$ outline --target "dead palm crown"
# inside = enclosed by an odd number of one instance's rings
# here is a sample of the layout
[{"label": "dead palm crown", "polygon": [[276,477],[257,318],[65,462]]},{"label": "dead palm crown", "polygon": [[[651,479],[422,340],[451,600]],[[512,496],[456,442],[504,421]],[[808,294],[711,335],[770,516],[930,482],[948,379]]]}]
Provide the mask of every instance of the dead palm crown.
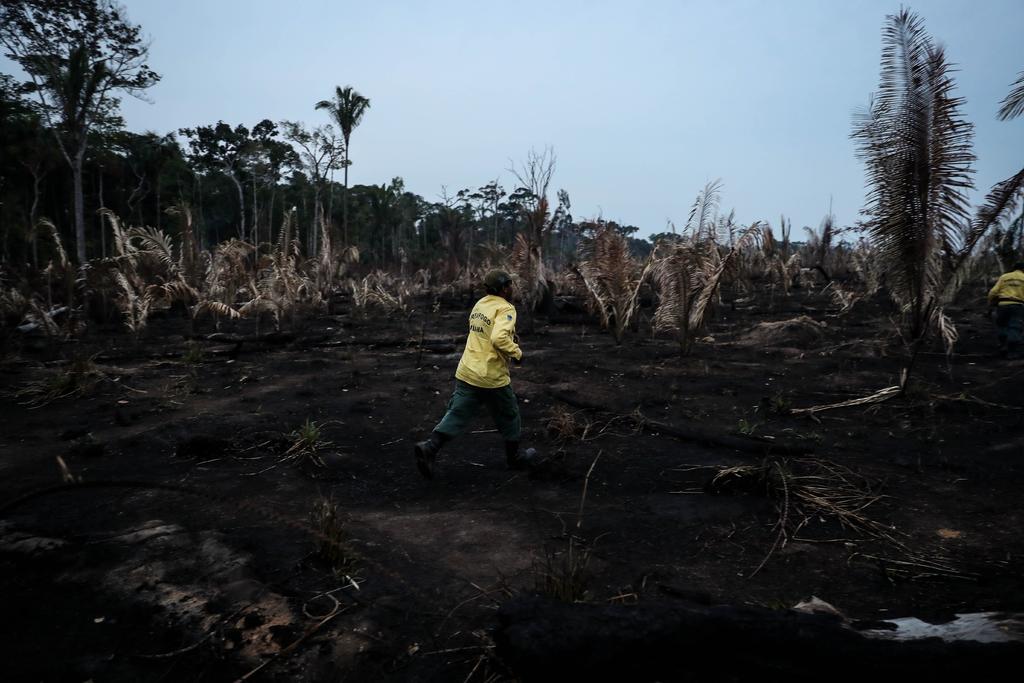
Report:
[{"label": "dead palm crown", "polygon": [[580,252],[581,259],[577,271],[588,293],[591,306],[597,313],[603,326],[610,330],[617,344],[621,344],[625,329],[630,323],[636,311],[640,287],[650,267],[650,261],[642,268],[631,256],[626,238],[610,226],[605,226],[590,240],[581,245]]},{"label": "dead palm crown", "polygon": [[967,192],[972,186],[972,126],[960,117],[961,98],[953,96],[954,84],[943,47],[933,44],[917,15],[905,10],[890,16],[884,29],[879,93],[855,123],[853,137],[859,142],[859,156],[866,164],[869,189],[866,209],[868,234],[883,267],[889,292],[903,312],[902,334],[911,352],[911,362],[931,329],[939,331],[949,349],[956,338],[955,329],[942,311],[960,285],[963,265],[981,236],[1014,206],[1024,185],[1024,171],[996,186],[973,221],[968,218]]},{"label": "dead palm crown", "polygon": [[114,256],[102,262],[101,272],[109,275],[118,291],[116,303],[124,317],[126,325],[137,337],[145,327],[151,312],[155,307],[169,307],[174,301],[181,301],[187,304],[198,298],[198,292],[186,281],[182,268],[183,260],[181,256],[175,257],[173,239],[162,231],[154,228],[123,228],[114,212],[104,209],[99,212],[107,221],[113,233]]},{"label": "dead palm crown", "polygon": [[[788,295],[800,271],[801,259],[799,252],[790,253],[787,223],[783,217],[781,224],[782,240],[777,239],[769,223],[759,223],[757,237],[752,244],[738,251],[736,256],[733,281],[738,292],[751,293],[761,284],[767,285],[771,302],[773,303],[777,287],[784,296]],[[730,236],[730,244],[735,243],[736,236],[735,231]]]},{"label": "dead palm crown", "polygon": [[686,240],[660,241],[644,264],[638,263],[630,254],[627,239],[611,227],[604,227],[590,240],[581,244],[579,265],[576,271],[586,288],[591,306],[599,316],[602,325],[610,330],[617,344],[621,344],[624,334],[637,312],[641,287],[649,278],[658,295],[658,303],[654,313],[653,326],[655,331],[670,331],[675,334],[682,354],[690,353],[694,339],[705,326],[713,308],[712,303],[726,274],[740,253],[749,246],[757,242],[761,234],[760,224],[756,223],[738,234],[731,248],[725,250],[716,243],[714,234],[695,230],[692,236]]},{"label": "dead palm crown", "polygon": [[[300,245],[293,235],[291,213],[285,214],[277,243],[274,247],[268,267],[261,268],[255,280],[249,282],[252,298],[238,310],[242,317],[254,313],[269,312],[273,317],[275,329],[279,331],[286,314],[293,318],[297,306],[303,301],[317,308],[322,302],[321,292],[312,279],[298,269]],[[318,270],[330,269],[332,264],[319,262],[313,267]],[[321,223],[324,240],[329,240],[329,234],[325,223]],[[329,241],[324,241],[324,245],[329,253]]]},{"label": "dead palm crown", "polygon": [[670,331],[675,334],[682,354],[688,354],[692,349],[693,341],[706,325],[713,308],[712,303],[718,292],[724,276],[739,254],[748,246],[757,242],[761,235],[760,223],[756,223],[743,230],[723,256],[717,243],[711,238],[659,243],[652,254],[651,272],[659,298],[653,321],[654,331]]}]

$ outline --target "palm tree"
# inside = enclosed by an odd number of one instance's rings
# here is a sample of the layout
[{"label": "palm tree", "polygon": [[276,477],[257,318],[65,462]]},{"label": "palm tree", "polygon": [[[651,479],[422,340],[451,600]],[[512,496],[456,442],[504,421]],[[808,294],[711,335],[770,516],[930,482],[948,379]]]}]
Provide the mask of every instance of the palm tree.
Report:
[{"label": "palm tree", "polygon": [[347,219],[348,211],[347,190],[348,186],[349,146],[351,131],[358,126],[366,111],[370,106],[370,100],[356,91],[350,85],[343,88],[336,86],[334,100],[321,100],[316,105],[316,109],[327,110],[331,116],[341,129],[344,143],[343,158],[344,175],[343,186],[343,231],[345,246],[349,244]]},{"label": "palm tree", "polygon": [[865,162],[869,184],[866,227],[887,277],[890,293],[904,313],[904,338],[911,356],[902,381],[904,386],[920,347],[931,330],[938,330],[950,348],[957,334],[943,311],[963,263],[990,221],[970,221],[966,192],[973,187],[972,126],[959,115],[962,98],[953,96],[954,84],[943,47],[933,44],[920,19],[906,9],[890,16],[884,29],[879,92],[855,127],[853,137],[859,141],[859,155]]},{"label": "palm tree", "polygon": [[1024,72],[1021,72],[1012,87],[1013,88],[1001,104],[1002,105],[997,115],[1000,120],[1006,120],[1024,114]]}]

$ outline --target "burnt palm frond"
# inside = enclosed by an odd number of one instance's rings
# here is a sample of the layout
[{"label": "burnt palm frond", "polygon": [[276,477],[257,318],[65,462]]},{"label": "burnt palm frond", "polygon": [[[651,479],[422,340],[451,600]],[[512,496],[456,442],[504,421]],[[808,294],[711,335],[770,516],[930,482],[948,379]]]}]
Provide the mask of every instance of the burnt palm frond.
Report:
[{"label": "burnt palm frond", "polygon": [[44,218],[40,218],[37,222],[37,226],[45,227],[53,242],[58,255],[58,259],[60,267],[65,269],[69,267],[70,263],[65,250],[56,225],[48,219]]},{"label": "burnt palm frond", "polygon": [[145,291],[152,299],[171,303],[175,301],[179,301],[189,304],[199,298],[199,292],[185,281],[181,279],[177,279],[169,282],[159,284],[149,285]]},{"label": "burnt palm frond", "polygon": [[593,239],[581,246],[581,261],[577,270],[582,279],[601,320],[602,325],[610,329],[617,344],[621,342],[626,328],[635,314],[639,290],[647,272],[647,266],[642,268],[631,255],[627,239],[611,227],[604,227]]},{"label": "burnt palm frond", "polygon": [[711,305],[724,275],[738,255],[748,246],[759,241],[761,234],[761,223],[756,223],[743,231],[724,257],[720,255],[719,248],[713,241],[660,243],[653,253],[652,275],[659,297],[659,302],[654,314],[653,324],[655,331],[674,331],[682,354],[689,353],[694,338],[705,326],[711,312]]},{"label": "burnt palm frond", "polygon": [[722,184],[720,178],[707,183],[703,189],[697,195],[687,220],[686,229],[697,241],[706,237],[711,239],[715,238],[714,222],[719,204]]},{"label": "burnt palm frond", "polygon": [[549,288],[549,275],[544,262],[541,244],[532,242],[523,232],[516,234],[509,260],[514,274],[519,294],[527,311],[532,311],[537,304],[542,300]]},{"label": "burnt palm frond", "polygon": [[122,226],[119,218],[112,210],[104,208],[99,210],[101,217],[105,218],[111,228],[113,235],[113,246],[115,255],[121,257],[129,257],[137,251],[136,247],[132,243],[130,232]]},{"label": "burnt palm frond", "polygon": [[997,116],[1000,120],[1007,120],[1024,114],[1024,71],[1022,71],[1015,82],[1011,87],[1011,91],[1001,103]]},{"label": "burnt palm frond", "polygon": [[970,211],[968,192],[974,188],[972,164],[976,158],[972,150],[973,125],[963,120],[960,111],[964,99],[953,95],[955,84],[951,74],[952,68],[947,61],[942,46],[930,50],[928,57],[928,72],[932,105],[930,125],[929,168],[930,177],[928,203],[928,222],[938,234],[947,268],[955,264],[955,256],[964,246],[960,239]]},{"label": "burnt palm frond", "polygon": [[877,251],[872,243],[865,239],[861,239],[851,253],[851,259],[854,270],[860,278],[864,287],[864,295],[869,297],[874,295],[881,287],[883,276],[883,272],[877,257]]},{"label": "burnt palm frond", "polygon": [[717,254],[717,247],[711,242],[660,244],[659,246],[668,253],[656,260],[652,273],[660,299],[653,318],[654,331],[672,331],[676,333],[681,353],[688,353],[692,342],[689,321],[698,294],[705,283],[709,263]]},{"label": "burnt palm frond", "polygon": [[833,214],[829,213],[822,219],[820,229],[820,236],[818,242],[818,249],[814,256],[817,264],[824,267],[827,261],[831,248],[834,234],[835,218]]},{"label": "burnt palm frond", "polygon": [[866,208],[868,233],[886,273],[891,295],[904,308],[910,341],[918,344],[933,324],[940,297],[962,245],[960,237],[967,219],[967,192],[972,186],[972,126],[960,118],[961,98],[952,96],[954,85],[943,49],[932,44],[919,17],[904,9],[899,14],[890,16],[884,30],[879,93],[856,122],[853,134],[859,145],[858,155],[866,164],[869,189]]},{"label": "burnt palm frond", "polygon": [[718,216],[716,232],[718,242],[732,246],[735,240],[736,232],[738,227],[735,221],[735,211],[733,208],[727,216]]},{"label": "burnt palm frond", "polygon": [[138,251],[143,251],[153,255],[158,260],[173,274],[178,271],[178,263],[174,256],[173,249],[173,239],[162,231],[155,228],[143,228],[138,227],[128,230],[128,239],[139,242]]},{"label": "burnt palm frond", "polygon": [[192,285],[197,281],[197,274],[198,248],[193,227],[193,214],[188,204],[183,199],[181,202],[166,209],[165,213],[181,218],[181,247],[179,251],[178,270],[182,272],[184,278]]},{"label": "burnt palm frond", "polygon": [[777,242],[771,227],[768,223],[764,223],[761,227],[761,235],[760,239],[761,251],[766,258],[770,258],[776,254],[777,248]]},{"label": "burnt palm frond", "polygon": [[242,313],[228,305],[218,301],[208,300],[202,300],[191,309],[192,318],[199,318],[205,313],[209,312],[219,316],[224,316],[233,319],[241,317]]},{"label": "burnt palm frond", "polygon": [[1014,213],[1018,205],[1024,196],[1024,167],[1014,175],[1007,179],[996,184],[989,193],[984,203],[978,210],[974,219],[962,237],[963,245],[960,257],[961,261],[967,258],[983,235],[992,227],[1000,224],[1009,216]]},{"label": "burnt palm frond", "polygon": [[[944,303],[951,302],[965,281],[969,281],[974,274],[972,266],[972,256],[976,247],[988,233],[990,229],[995,228],[995,237],[1000,238],[1000,227],[1004,222],[1016,209],[1020,201],[1024,196],[1024,168],[1016,174],[996,184],[986,198],[985,202],[978,210],[974,219],[962,230],[960,250],[954,255],[950,275],[946,281],[942,297]],[[998,239],[992,247],[1006,268],[1017,260],[1017,250],[1012,240],[1013,230],[1009,229],[1001,234],[1003,238],[1010,237],[1008,245]]]},{"label": "burnt palm frond", "polygon": [[116,283],[120,289],[120,296],[115,300],[125,320],[125,324],[134,335],[138,336],[146,326],[153,299],[149,292],[139,293],[122,272],[115,270],[113,274]]},{"label": "burnt palm frond", "polygon": [[718,260],[714,271],[709,273],[690,313],[689,320],[690,331],[695,334],[703,329],[710,315],[711,310],[710,303],[717,294],[722,278],[738,255],[746,246],[756,241],[760,235],[760,224],[756,222],[742,232],[725,256]]}]

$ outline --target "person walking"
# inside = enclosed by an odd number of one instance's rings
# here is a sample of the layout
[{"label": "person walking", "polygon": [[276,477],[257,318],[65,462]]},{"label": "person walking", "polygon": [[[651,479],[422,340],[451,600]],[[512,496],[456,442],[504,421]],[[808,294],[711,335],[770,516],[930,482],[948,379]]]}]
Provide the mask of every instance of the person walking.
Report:
[{"label": "person walking", "polygon": [[1007,359],[1021,358],[1024,348],[1024,261],[1017,261],[1011,270],[1000,277],[987,296],[990,307],[995,307],[996,321],[1000,346]]},{"label": "person walking", "polygon": [[525,469],[529,459],[519,453],[521,422],[517,399],[512,389],[509,370],[510,363],[521,364],[523,356],[515,331],[516,310],[511,301],[514,292],[512,278],[502,270],[491,270],[484,278],[485,296],[476,302],[468,318],[469,330],[464,350],[455,374],[455,387],[445,414],[426,440],[416,443],[414,449],[417,467],[425,478],[432,479],[437,455],[444,444],[463,433],[482,406],[489,412],[505,442],[506,463],[510,469]]}]

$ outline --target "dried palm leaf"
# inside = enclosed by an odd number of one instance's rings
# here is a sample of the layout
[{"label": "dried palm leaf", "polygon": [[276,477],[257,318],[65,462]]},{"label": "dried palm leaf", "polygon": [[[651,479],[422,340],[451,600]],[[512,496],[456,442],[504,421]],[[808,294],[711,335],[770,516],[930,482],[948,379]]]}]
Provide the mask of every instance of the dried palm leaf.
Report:
[{"label": "dried palm leaf", "polygon": [[125,324],[134,335],[139,335],[146,326],[153,299],[148,292],[139,294],[124,274],[118,270],[113,270],[113,274],[115,281],[120,288],[121,292],[120,296],[115,300],[125,320]]},{"label": "dried palm leaf", "polygon": [[806,408],[794,408],[789,411],[791,415],[813,414],[821,411],[879,403],[898,396],[903,390],[902,386],[890,386],[876,392],[868,396],[830,404],[819,405]]},{"label": "dried palm leaf", "polygon": [[759,223],[754,223],[741,234],[724,258],[718,259],[718,251],[714,251],[708,263],[718,262],[714,271],[709,273],[690,312],[689,325],[691,333],[695,333],[703,329],[710,314],[710,302],[717,293],[723,276],[738,253],[747,245],[757,240],[759,235]]},{"label": "dried palm leaf", "polygon": [[38,329],[42,331],[46,336],[53,337],[59,335],[60,330],[52,315],[33,300],[26,303],[30,311],[25,317],[28,323],[35,323]]},{"label": "dried palm leaf", "polygon": [[1024,114],[1024,71],[1022,71],[1013,85],[1011,91],[1002,102],[1001,107],[997,115],[1000,120],[1006,120]]},{"label": "dried palm leaf", "polygon": [[591,240],[581,247],[581,260],[578,271],[604,326],[611,331],[617,344],[621,343],[625,330],[635,314],[640,288],[649,270],[650,261],[642,267],[632,258],[626,238],[614,229],[606,226]]},{"label": "dried palm leaf", "polygon": [[549,288],[547,270],[543,260],[541,245],[530,240],[523,232],[516,234],[511,255],[509,260],[512,267],[520,297],[527,311],[532,311],[535,307],[545,296]]},{"label": "dried palm leaf", "polygon": [[47,229],[57,251],[59,264],[61,268],[66,269],[70,266],[70,262],[61,240],[58,229],[54,223],[48,219],[44,218],[40,218],[37,222],[37,226],[41,226]]},{"label": "dried palm leaf", "polygon": [[[1024,195],[1024,168],[1014,175],[1007,179],[996,184],[989,193],[983,205],[978,209],[975,218],[964,232],[962,238],[962,246],[959,256],[961,261],[969,256],[977,243],[987,232],[992,227],[998,225],[1014,212]],[[959,266],[959,260],[954,266]]]},{"label": "dried palm leaf", "polygon": [[686,231],[696,240],[708,239],[715,240],[714,224],[719,203],[722,181],[717,179],[707,183],[703,189],[699,192],[692,206],[686,225]]},{"label": "dried palm leaf", "polygon": [[193,318],[198,318],[204,313],[208,312],[234,319],[241,317],[241,313],[237,310],[228,305],[218,301],[208,300],[203,300],[193,306],[191,310]]},{"label": "dried palm leaf", "polygon": [[115,213],[109,209],[103,208],[99,210],[100,216],[106,219],[110,226],[113,234],[113,246],[115,255],[123,257],[129,256],[133,254],[137,251],[135,247],[131,242],[131,237],[129,231],[123,228],[119,219]]},{"label": "dried palm leaf", "polygon": [[129,230],[129,240],[137,240],[140,244],[138,251],[152,254],[167,268],[169,273],[176,274],[178,269],[178,263],[173,254],[173,239],[162,231],[155,228],[137,228]]}]

